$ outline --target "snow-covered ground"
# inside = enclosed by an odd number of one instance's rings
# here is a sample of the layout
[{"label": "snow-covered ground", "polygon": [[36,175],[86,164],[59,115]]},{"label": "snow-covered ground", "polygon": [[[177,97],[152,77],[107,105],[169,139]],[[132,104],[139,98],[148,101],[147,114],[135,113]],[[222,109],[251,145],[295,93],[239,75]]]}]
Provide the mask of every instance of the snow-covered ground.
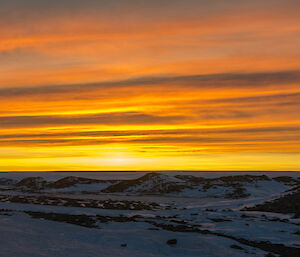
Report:
[{"label": "snow-covered ground", "polygon": [[[79,257],[106,256],[199,256],[203,257],[226,256],[300,256],[300,218],[294,213],[278,213],[245,210],[249,207],[299,191],[300,182],[298,173],[221,173],[214,174],[198,173],[172,172],[166,173],[119,173],[88,173],[5,173],[1,176],[9,180],[0,180],[0,232],[2,236],[0,242],[0,257],[81,256]],[[172,239],[177,239],[168,243]]]}]

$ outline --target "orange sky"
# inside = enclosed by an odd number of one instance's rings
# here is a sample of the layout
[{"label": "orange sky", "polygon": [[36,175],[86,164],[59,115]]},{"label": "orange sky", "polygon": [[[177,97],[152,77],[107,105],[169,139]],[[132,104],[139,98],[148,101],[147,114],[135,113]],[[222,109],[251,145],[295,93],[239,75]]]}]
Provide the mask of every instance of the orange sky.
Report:
[{"label": "orange sky", "polygon": [[185,0],[155,0],[151,1],[133,0],[122,1],[94,0],[62,0],[58,1],[34,0],[5,0],[1,2],[0,17],[0,171],[41,170],[259,170],[300,170],[300,3],[295,0],[240,1],[236,0]]}]

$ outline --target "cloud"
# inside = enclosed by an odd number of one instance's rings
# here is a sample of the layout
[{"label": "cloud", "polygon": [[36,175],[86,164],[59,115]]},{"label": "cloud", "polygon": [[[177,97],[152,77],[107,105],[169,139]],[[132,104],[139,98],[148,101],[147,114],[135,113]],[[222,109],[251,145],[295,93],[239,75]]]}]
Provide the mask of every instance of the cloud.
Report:
[{"label": "cloud", "polygon": [[54,130],[47,133],[42,133],[38,130],[34,133],[21,134],[15,133],[0,135],[0,145],[3,146],[51,146],[55,147],[60,146],[80,146],[82,145],[91,146],[113,144],[118,144],[118,146],[139,145],[141,151],[155,150],[155,147],[159,147],[159,151],[188,152],[201,152],[204,147],[208,151],[267,151],[296,151],[300,138],[300,127],[296,125],[294,126],[284,126],[241,128],[226,128],[196,129],[186,129],[142,130],[106,131],[83,131],[79,128],[73,128],[71,132],[60,131]]},{"label": "cloud", "polygon": [[232,136],[223,137],[221,136],[213,137],[205,135],[201,136],[189,136],[181,135],[180,137],[168,136],[169,137],[131,138],[89,138],[58,138],[46,139],[40,138],[32,139],[31,138],[25,139],[6,139],[0,140],[0,145],[7,146],[15,145],[16,146],[51,146],[55,147],[60,146],[79,146],[84,145],[88,146],[110,144],[118,144],[119,147],[124,146],[138,146],[147,148],[149,146],[162,148],[158,151],[168,148],[175,152],[184,150],[186,148],[190,149],[188,151],[192,152],[198,149],[198,151],[215,151],[208,148],[215,148],[220,150],[227,149],[226,151],[239,151],[237,152],[250,151],[253,149],[260,151],[295,151],[300,149],[296,146],[300,143],[300,137],[293,135],[273,135],[272,137],[260,136],[261,137],[255,136],[250,137],[248,136],[240,136],[242,137]]},{"label": "cloud", "polygon": [[234,105],[239,104],[239,106],[242,105],[249,105],[253,104],[258,105],[267,105],[270,107],[273,105],[277,106],[292,105],[300,105],[300,95],[299,91],[294,93],[286,93],[274,94],[262,95],[245,97],[225,98],[208,100],[207,103],[222,104],[230,104]]},{"label": "cloud", "polygon": [[294,125],[296,126],[269,126],[265,127],[243,128],[237,128],[233,129],[220,127],[221,128],[201,129],[165,129],[155,130],[149,129],[145,130],[141,129],[131,130],[100,130],[86,131],[76,130],[71,132],[59,131],[55,131],[47,133],[42,133],[38,131],[37,133],[32,133],[28,134],[24,133],[0,134],[0,139],[35,138],[49,138],[49,139],[57,137],[65,138],[74,137],[105,137],[110,138],[114,137],[118,138],[123,137],[132,137],[141,136],[145,137],[152,136],[186,135],[190,136],[195,135],[215,135],[213,134],[220,135],[240,134],[240,136],[245,135],[254,135],[268,133],[268,134],[281,133],[296,134],[300,134],[300,126]]},{"label": "cloud", "polygon": [[[141,87],[146,86],[169,87],[173,86],[187,88],[187,90],[192,90],[192,88],[204,89],[221,88],[242,88],[240,87],[257,88],[278,85],[285,86],[292,83],[300,83],[300,71],[296,70],[289,71],[246,73],[229,73],[205,75],[177,76],[143,77],[117,81],[111,81],[96,83],[84,84],[62,85],[31,87],[0,88],[0,98],[25,97],[45,95],[54,95],[72,93],[72,94],[83,93],[88,93],[104,89],[123,87]],[[81,98],[77,94],[76,98]]]},{"label": "cloud", "polygon": [[181,122],[187,118],[183,116],[174,116],[170,115],[162,116],[158,116],[140,113],[136,113],[132,112],[126,113],[120,112],[122,113],[95,114],[85,115],[75,115],[61,116],[55,115],[51,116],[47,115],[39,116],[12,116],[0,117],[0,128],[4,128],[33,127],[40,126],[44,127],[48,126],[71,125],[93,124],[104,125],[126,125],[161,124],[172,124],[176,123]]}]

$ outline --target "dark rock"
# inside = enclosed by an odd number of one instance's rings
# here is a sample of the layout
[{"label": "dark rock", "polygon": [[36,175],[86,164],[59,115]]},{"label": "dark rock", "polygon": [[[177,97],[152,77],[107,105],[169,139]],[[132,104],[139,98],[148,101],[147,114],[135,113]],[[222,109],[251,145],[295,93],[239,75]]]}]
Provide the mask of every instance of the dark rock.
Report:
[{"label": "dark rock", "polygon": [[223,182],[228,184],[232,183],[241,182],[245,182],[250,183],[256,181],[270,181],[271,179],[265,175],[243,175],[229,176],[225,176],[217,178],[209,178],[197,177],[190,175],[178,175],[174,177],[180,179],[181,179],[187,182],[189,182],[195,184],[202,184],[206,183],[210,184],[213,182]]},{"label": "dark rock", "polygon": [[228,192],[225,196],[226,198],[235,199],[245,198],[251,195],[247,193],[246,194],[246,189],[241,187],[238,187],[234,189],[233,192],[229,193]]},{"label": "dark rock", "polygon": [[208,179],[206,179],[202,177],[197,177],[190,175],[176,175],[175,178],[180,179],[193,185],[198,185],[203,183]]},{"label": "dark rock", "polygon": [[218,218],[211,218],[209,219],[215,222],[230,222],[233,220],[228,219]]},{"label": "dark rock", "polygon": [[281,213],[286,214],[290,213],[291,214],[295,214],[295,218],[300,217],[300,192],[296,192],[296,193],[289,194],[276,199],[271,201],[268,201],[262,204],[259,204],[253,207],[248,207],[243,209],[243,210],[250,211],[259,211],[266,212]]},{"label": "dark rock", "polygon": [[25,187],[34,190],[39,190],[44,189],[48,182],[41,177],[28,177],[23,179],[16,184],[17,187]]},{"label": "dark rock", "polygon": [[236,182],[245,182],[249,183],[257,181],[270,181],[271,179],[265,175],[238,175],[236,176],[227,176],[214,179],[216,180],[220,180],[224,182],[231,182],[229,183]]},{"label": "dark rock", "polygon": [[300,181],[294,178],[287,176],[279,176],[281,177],[276,177],[272,179],[278,182],[290,185],[291,183],[291,185],[298,184]]},{"label": "dark rock", "polygon": [[14,185],[18,182],[16,180],[12,179],[4,178],[0,178],[0,185],[5,186],[9,186]]},{"label": "dark rock", "polygon": [[24,212],[28,214],[33,218],[43,219],[55,221],[59,222],[70,223],[70,224],[82,226],[90,228],[96,228],[99,227],[95,225],[96,221],[96,220],[91,217],[92,216],[82,214],[80,215],[63,214],[59,213],[50,213],[38,212],[26,211]]},{"label": "dark rock", "polygon": [[175,223],[182,224],[187,224],[187,222],[183,220],[179,220],[171,219],[170,221]]},{"label": "dark rock", "polygon": [[211,189],[214,189],[218,187],[228,187],[229,189],[225,196],[227,198],[234,199],[245,198],[251,195],[245,191],[247,190],[242,186],[246,183],[255,183],[259,181],[270,181],[271,179],[265,175],[245,175],[229,176],[225,176],[217,178],[210,178],[196,177],[189,175],[178,175],[174,177],[184,181],[191,186],[203,186],[198,191],[206,192]]},{"label": "dark rock", "polygon": [[269,253],[264,256],[266,257],[275,257],[277,256],[271,253]]},{"label": "dark rock", "polygon": [[[72,176],[68,176],[53,182],[49,182],[45,180],[41,177],[30,177],[22,179],[22,180],[14,184],[18,187],[26,187],[26,188],[34,191],[35,190],[43,190],[49,188],[55,188],[57,189],[70,187],[75,186],[79,184],[86,184],[107,183],[116,183],[120,181],[116,180],[102,180],[92,179],[80,177]],[[8,181],[10,180],[5,181],[3,178],[2,183],[14,183],[14,181]],[[0,181],[0,186],[1,184],[1,179]]]},{"label": "dark rock", "polygon": [[206,208],[205,211],[210,212],[217,212],[217,210],[216,209],[212,209]]},{"label": "dark rock", "polygon": [[129,210],[154,210],[161,209],[157,203],[153,202],[127,201],[129,200],[110,200],[112,199],[104,200],[82,199],[67,198],[59,197],[52,197],[43,195],[37,196],[39,195],[29,195],[31,196],[23,195],[0,195],[0,202],[8,202],[28,204],[50,205],[55,206],[79,207],[90,208],[108,209]]},{"label": "dark rock", "polygon": [[177,239],[169,239],[167,242],[168,245],[176,245],[177,243]]},{"label": "dark rock", "polygon": [[49,183],[48,187],[51,188],[58,188],[56,189],[70,187],[74,186],[78,184],[88,184],[105,183],[109,182],[111,183],[114,181],[110,180],[102,180],[92,179],[80,177],[72,176],[68,176],[51,183]]},{"label": "dark rock", "polygon": [[245,215],[247,214],[243,214],[239,217],[244,218],[253,218],[253,216]]},{"label": "dark rock", "polygon": [[179,184],[175,182],[168,181],[168,176],[161,174],[152,172],[148,173],[141,177],[136,179],[119,181],[120,182],[107,187],[107,188],[101,191],[106,193],[125,192],[135,192],[147,194],[161,194],[166,193],[179,192],[186,188],[190,188],[190,186],[184,184]]},{"label": "dark rock", "polygon": [[230,248],[241,250],[243,250],[245,249],[237,245],[233,244],[234,245],[230,245]]}]

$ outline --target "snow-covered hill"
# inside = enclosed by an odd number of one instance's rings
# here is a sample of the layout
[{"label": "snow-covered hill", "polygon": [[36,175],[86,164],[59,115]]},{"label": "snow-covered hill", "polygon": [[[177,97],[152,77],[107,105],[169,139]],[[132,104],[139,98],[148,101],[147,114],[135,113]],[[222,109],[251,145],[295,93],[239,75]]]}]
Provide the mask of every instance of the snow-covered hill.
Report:
[{"label": "snow-covered hill", "polygon": [[135,179],[115,180],[102,180],[73,176],[69,176],[53,181],[48,181],[44,178],[40,177],[30,177],[24,178],[19,181],[4,178],[0,179],[0,190],[2,185],[11,190],[27,192],[44,192],[53,193],[57,192],[66,193],[83,193],[104,194],[149,195],[162,195],[192,197],[206,197],[236,199],[251,197],[257,197],[268,196],[280,193],[298,186],[300,186],[300,179],[287,176],[280,176],[271,178],[265,175],[247,175],[225,176],[214,178],[207,178],[189,175],[183,175],[169,176],[165,174],[151,172]]},{"label": "snow-covered hill", "polygon": [[68,176],[51,179],[40,172],[39,177],[28,176],[0,179],[0,232],[3,236],[0,241],[0,256],[7,257],[21,256],[26,257],[65,257],[69,256],[86,257],[93,256],[97,257],[134,256],[138,257],[189,256],[218,257],[267,256],[296,257],[300,256],[300,235],[299,201],[300,185],[298,176],[255,175],[248,174],[228,176],[203,177],[189,174],[141,173],[139,177],[120,179],[100,179],[88,177]]}]

